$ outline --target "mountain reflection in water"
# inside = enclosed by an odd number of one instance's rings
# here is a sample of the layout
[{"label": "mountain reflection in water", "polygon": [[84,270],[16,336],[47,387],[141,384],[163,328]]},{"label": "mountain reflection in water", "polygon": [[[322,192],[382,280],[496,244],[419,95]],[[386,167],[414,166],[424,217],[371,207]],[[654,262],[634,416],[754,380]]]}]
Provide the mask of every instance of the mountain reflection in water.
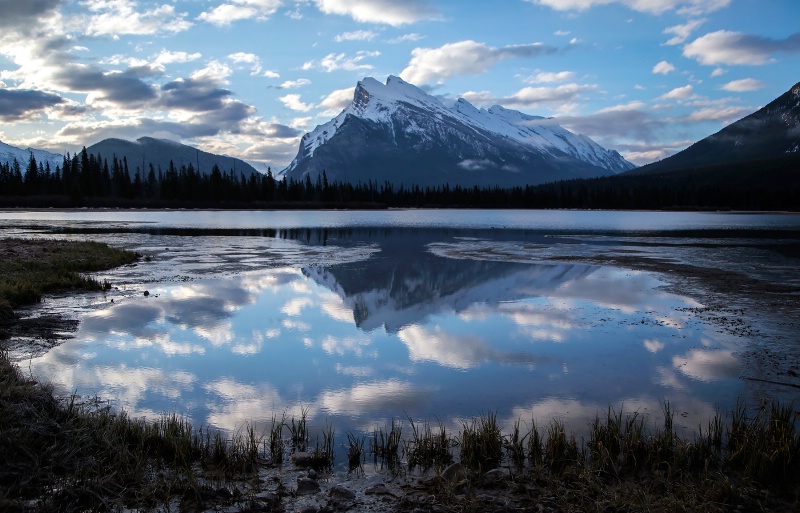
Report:
[{"label": "mountain reflection in water", "polygon": [[[285,250],[293,262],[302,261],[302,252],[314,253],[313,265],[245,268],[233,273],[200,275],[187,281],[161,281],[147,285],[151,296],[124,294],[84,315],[76,337],[31,362],[33,371],[65,393],[96,394],[136,416],[176,411],[192,419],[195,424],[233,430],[247,422],[267,426],[274,415],[298,415],[306,409],[310,423],[322,426],[327,416],[338,432],[373,429],[396,417],[438,418],[449,427],[460,428],[460,420],[492,411],[509,427],[517,420],[561,418],[569,428],[582,429],[594,414],[610,405],[657,415],[665,398],[686,414],[681,420],[694,428],[721,403],[734,401],[739,390],[736,340],[691,317],[694,300],[667,292],[653,275],[624,269],[568,263],[520,263],[534,255],[542,240],[507,243],[518,250],[517,262],[481,259],[476,248],[485,241],[432,232],[383,232],[359,240],[376,248],[341,257],[352,244],[344,233],[324,237],[325,255],[341,253],[327,265],[316,242],[301,241]],[[447,255],[435,247],[441,240],[449,244]],[[168,267],[173,264],[166,258],[148,265]]]}]

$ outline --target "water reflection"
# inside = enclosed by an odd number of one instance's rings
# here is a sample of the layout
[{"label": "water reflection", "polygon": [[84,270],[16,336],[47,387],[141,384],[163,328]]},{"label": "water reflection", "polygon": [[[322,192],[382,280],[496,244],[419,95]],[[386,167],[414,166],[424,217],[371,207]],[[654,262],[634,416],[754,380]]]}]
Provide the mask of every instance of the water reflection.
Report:
[{"label": "water reflection", "polygon": [[[75,339],[30,362],[35,373],[53,382],[64,393],[98,394],[138,416],[177,410],[197,423],[233,430],[247,421],[265,425],[275,415],[308,413],[310,422],[322,424],[328,416],[340,434],[352,429],[370,430],[396,416],[435,417],[458,428],[461,419],[496,410],[500,418],[546,421],[555,416],[569,420],[577,429],[610,404],[657,414],[665,397],[685,406],[687,426],[725,401],[731,404],[739,390],[735,340],[690,317],[696,301],[667,292],[653,275],[624,269],[569,263],[525,263],[537,249],[529,243],[508,245],[520,251],[515,262],[482,257],[476,247],[486,247],[485,241],[427,232],[404,234],[385,232],[368,239],[370,251],[355,251],[344,259],[333,244],[348,245],[341,234],[325,239],[327,262],[317,245],[289,247],[293,259],[310,263],[302,266],[255,266],[230,274],[199,275],[190,280],[164,281],[148,284],[149,296],[124,294],[84,315]],[[163,275],[182,255],[153,262],[155,275]],[[439,239],[446,241],[448,252],[442,252]],[[243,250],[245,260],[255,257]]]}]

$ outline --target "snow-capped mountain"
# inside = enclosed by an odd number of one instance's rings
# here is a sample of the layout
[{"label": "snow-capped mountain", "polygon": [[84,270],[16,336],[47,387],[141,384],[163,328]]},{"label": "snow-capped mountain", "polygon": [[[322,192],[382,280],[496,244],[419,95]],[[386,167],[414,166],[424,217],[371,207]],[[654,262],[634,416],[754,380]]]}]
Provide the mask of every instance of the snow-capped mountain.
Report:
[{"label": "snow-capped mountain", "polygon": [[528,115],[498,106],[480,110],[462,98],[451,107],[399,78],[390,76],[385,85],[372,78],[364,78],[356,87],[353,101],[336,117],[303,137],[296,157],[281,175],[302,180],[308,175],[314,180],[325,171],[329,180],[355,183],[372,181],[421,186],[453,185],[510,186],[541,183],[560,179],[583,178],[619,173],[635,167],[615,151],[605,149],[587,137],[573,134],[550,119]]},{"label": "snow-capped mountain", "polygon": [[693,169],[726,164],[774,159],[783,159],[795,155],[800,155],[800,83],[797,83],[785,93],[759,110],[727,126],[718,132],[705,138],[676,154],[662,160],[634,170],[631,174],[642,174]]},{"label": "snow-capped mountain", "polygon": [[28,164],[32,153],[38,165],[40,163],[44,166],[49,162],[50,168],[54,173],[56,166],[61,167],[63,164],[63,155],[49,152],[44,150],[31,148],[23,149],[0,142],[0,163],[7,163],[12,164],[16,158],[23,173]]}]

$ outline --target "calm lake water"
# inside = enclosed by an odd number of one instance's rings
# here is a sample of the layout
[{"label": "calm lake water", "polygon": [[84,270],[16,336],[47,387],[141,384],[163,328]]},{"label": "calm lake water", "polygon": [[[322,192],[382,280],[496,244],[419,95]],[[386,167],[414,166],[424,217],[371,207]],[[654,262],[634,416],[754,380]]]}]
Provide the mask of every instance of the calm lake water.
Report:
[{"label": "calm lake water", "polygon": [[775,214],[527,211],[226,212],[74,211],[0,212],[0,235],[102,240],[150,256],[152,261],[100,274],[118,287],[104,294],[49,298],[36,312],[54,312],[80,319],[74,338],[24,362],[33,374],[53,383],[64,394],[96,395],[135,416],[155,417],[162,412],[176,412],[203,426],[233,431],[249,422],[267,428],[273,416],[307,414],[314,430],[331,423],[340,437],[349,431],[367,434],[398,419],[432,420],[458,430],[464,420],[494,412],[506,430],[518,419],[545,424],[555,417],[578,432],[609,406],[658,417],[664,400],[670,402],[681,425],[694,429],[719,409],[729,410],[742,392],[742,354],[750,339],[695,314],[704,305],[702,292],[678,293],[666,275],[587,263],[595,255],[625,255],[734,270],[767,280],[800,283],[796,253],[784,249],[800,240],[800,216]]}]

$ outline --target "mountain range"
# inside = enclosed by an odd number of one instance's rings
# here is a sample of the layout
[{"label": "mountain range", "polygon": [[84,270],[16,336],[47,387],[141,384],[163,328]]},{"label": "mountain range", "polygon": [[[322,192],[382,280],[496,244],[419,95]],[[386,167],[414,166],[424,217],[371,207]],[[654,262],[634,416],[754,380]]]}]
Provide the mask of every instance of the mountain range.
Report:
[{"label": "mountain range", "polygon": [[[148,137],[142,137],[134,141],[112,138],[106,139],[86,148],[87,154],[98,155],[110,162],[115,155],[118,160],[127,159],[129,172],[132,178],[137,168],[147,171],[151,163],[157,173],[159,169],[165,171],[169,168],[170,160],[178,170],[183,165],[191,165],[202,174],[210,174],[214,164],[225,174],[233,170],[237,175],[242,174],[247,177],[258,172],[253,166],[238,158],[210,153],[173,141]],[[63,165],[64,155],[30,148],[22,149],[0,142],[0,163],[17,161],[24,171],[32,152],[38,163],[49,162],[52,171]]]},{"label": "mountain range", "polygon": [[0,163],[7,163],[11,164],[16,160],[23,171],[29,163],[30,156],[33,155],[37,163],[41,163],[44,166],[48,162],[51,170],[55,172],[56,166],[61,167],[63,164],[63,155],[49,152],[44,150],[31,148],[24,149],[9,145],[0,141]]},{"label": "mountain range", "polygon": [[303,136],[297,156],[279,175],[299,180],[309,177],[314,180],[324,172],[328,180],[355,183],[373,181],[422,186],[458,185],[465,186],[521,186],[571,178],[587,178],[624,172],[636,167],[615,151],[605,149],[587,137],[571,133],[548,118],[527,115],[498,106],[480,110],[462,98],[449,108],[438,99],[397,77],[389,76],[385,85],[372,78],[365,78],[357,84],[352,102],[336,117]]},{"label": "mountain range", "polygon": [[[299,181],[309,177],[313,181],[325,171],[329,182],[391,183],[423,186],[452,185],[504,186],[529,185],[573,178],[605,176],[618,181],[630,175],[660,177],[659,186],[668,189],[689,183],[707,188],[716,185],[751,190],[754,184],[762,188],[769,185],[783,192],[797,186],[800,163],[800,82],[759,110],[670,157],[637,169],[615,151],[604,149],[590,139],[565,130],[550,119],[524,114],[498,106],[480,110],[461,99],[449,108],[434,97],[396,77],[389,77],[385,85],[369,77],[359,82],[352,102],[335,118],[303,136],[297,156],[277,177],[288,177]],[[167,170],[170,160],[178,167],[190,164],[208,174],[215,163],[224,172],[234,170],[247,176],[258,172],[243,160],[208,153],[173,141],[143,137],[134,142],[109,138],[87,148],[87,152],[107,158],[127,158],[130,174],[143,165]],[[32,148],[22,149],[0,142],[0,163],[17,161],[24,170],[32,153],[38,163],[49,163],[52,171],[63,163],[63,155]]]}]

